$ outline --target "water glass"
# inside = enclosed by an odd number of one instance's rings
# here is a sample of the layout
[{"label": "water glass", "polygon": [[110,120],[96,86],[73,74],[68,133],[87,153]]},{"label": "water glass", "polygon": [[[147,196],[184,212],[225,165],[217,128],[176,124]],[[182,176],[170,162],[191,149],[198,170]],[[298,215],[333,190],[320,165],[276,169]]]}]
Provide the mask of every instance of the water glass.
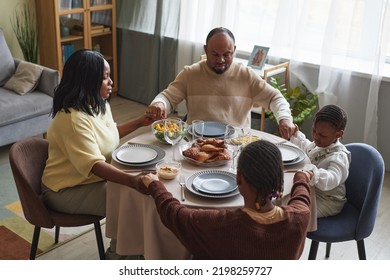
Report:
[{"label": "water glass", "polygon": [[192,135],[194,143],[198,138],[203,138],[204,130],[204,121],[202,120],[193,120],[192,123]]},{"label": "water glass", "polygon": [[244,140],[245,134],[244,130],[240,125],[236,124],[228,124],[225,131],[224,138],[225,143],[227,147],[232,153],[232,163],[229,169],[230,172],[236,173],[235,159],[241,150],[244,144]]},{"label": "water glass", "polygon": [[175,145],[180,142],[183,137],[183,121],[177,118],[166,118],[164,122],[164,138],[166,142],[172,145],[173,149],[172,158],[174,162],[175,160]]},{"label": "water glass", "polygon": [[252,135],[251,128],[249,127],[245,127],[247,128],[243,128],[243,146],[245,146],[251,143],[252,141]]}]

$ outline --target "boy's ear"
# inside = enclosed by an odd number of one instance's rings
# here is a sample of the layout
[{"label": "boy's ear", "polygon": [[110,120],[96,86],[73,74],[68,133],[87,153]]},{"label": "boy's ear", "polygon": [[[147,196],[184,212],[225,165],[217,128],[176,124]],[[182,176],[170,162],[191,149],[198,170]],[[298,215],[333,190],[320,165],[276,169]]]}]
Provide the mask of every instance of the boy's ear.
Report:
[{"label": "boy's ear", "polygon": [[344,134],[344,130],[340,130],[336,132],[336,137],[338,138],[342,138],[343,134]]}]

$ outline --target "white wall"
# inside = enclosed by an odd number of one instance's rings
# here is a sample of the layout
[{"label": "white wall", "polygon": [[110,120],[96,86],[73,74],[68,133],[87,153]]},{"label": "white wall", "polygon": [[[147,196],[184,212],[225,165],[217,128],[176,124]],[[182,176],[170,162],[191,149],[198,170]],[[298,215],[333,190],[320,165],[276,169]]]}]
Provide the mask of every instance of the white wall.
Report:
[{"label": "white wall", "polygon": [[390,79],[385,80],[387,81],[382,81],[379,93],[379,100],[378,105],[379,109],[378,116],[378,150],[382,155],[384,159],[386,166],[386,171],[390,171]]},{"label": "white wall", "polygon": [[[23,55],[15,35],[12,28],[10,19],[13,18],[14,14],[16,8],[22,6],[26,3],[30,2],[35,4],[35,0],[0,0],[0,26],[3,30],[7,44],[13,56],[20,59],[23,59]],[[34,11],[32,11],[35,15],[35,5],[34,7]]]}]

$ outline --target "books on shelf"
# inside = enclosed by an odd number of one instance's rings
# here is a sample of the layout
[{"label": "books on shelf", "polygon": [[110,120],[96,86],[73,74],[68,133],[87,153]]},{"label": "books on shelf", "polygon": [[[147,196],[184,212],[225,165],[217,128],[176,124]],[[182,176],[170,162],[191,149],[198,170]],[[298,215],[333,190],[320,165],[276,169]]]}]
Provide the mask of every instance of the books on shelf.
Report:
[{"label": "books on shelf", "polygon": [[[96,34],[108,32],[111,30],[110,27],[104,27],[106,28],[98,29],[93,29],[89,32],[92,34]],[[83,31],[75,30],[77,29],[72,29],[70,33],[73,35],[82,36],[83,36]]]},{"label": "books on shelf", "polygon": [[[90,33],[92,34],[96,34],[108,32],[112,29],[109,27],[107,27],[101,24],[97,24],[93,23],[92,25],[91,23]],[[71,30],[71,34],[74,35],[83,36],[83,25],[77,24],[73,26],[73,27]]]},{"label": "books on shelf", "polygon": [[[82,0],[59,0],[59,4],[61,9],[82,8]],[[98,5],[102,5],[111,4],[109,0],[90,0],[90,4],[91,6]]]},{"label": "books on shelf", "polygon": [[[91,25],[91,30],[97,30],[105,28],[105,26],[101,24],[93,23]],[[81,24],[75,24],[73,27],[73,29],[77,30],[82,31],[84,30],[84,26]]]},{"label": "books on shelf", "polygon": [[67,45],[62,45],[62,50],[63,60],[64,65],[65,63],[70,56],[74,51],[74,45],[72,44],[65,44]]},{"label": "books on shelf", "polygon": [[104,5],[109,4],[109,1],[107,0],[90,0],[90,3],[92,6],[97,5]]}]

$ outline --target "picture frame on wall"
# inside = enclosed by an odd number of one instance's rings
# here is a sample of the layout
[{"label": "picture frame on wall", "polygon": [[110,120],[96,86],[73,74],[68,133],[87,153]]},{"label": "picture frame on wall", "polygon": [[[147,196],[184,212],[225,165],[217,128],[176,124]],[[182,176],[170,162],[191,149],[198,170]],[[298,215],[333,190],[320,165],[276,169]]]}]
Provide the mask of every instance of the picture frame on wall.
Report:
[{"label": "picture frame on wall", "polygon": [[269,47],[259,46],[260,45],[255,45],[251,54],[248,61],[248,66],[252,67],[252,68],[261,70],[264,66],[269,49]]}]

